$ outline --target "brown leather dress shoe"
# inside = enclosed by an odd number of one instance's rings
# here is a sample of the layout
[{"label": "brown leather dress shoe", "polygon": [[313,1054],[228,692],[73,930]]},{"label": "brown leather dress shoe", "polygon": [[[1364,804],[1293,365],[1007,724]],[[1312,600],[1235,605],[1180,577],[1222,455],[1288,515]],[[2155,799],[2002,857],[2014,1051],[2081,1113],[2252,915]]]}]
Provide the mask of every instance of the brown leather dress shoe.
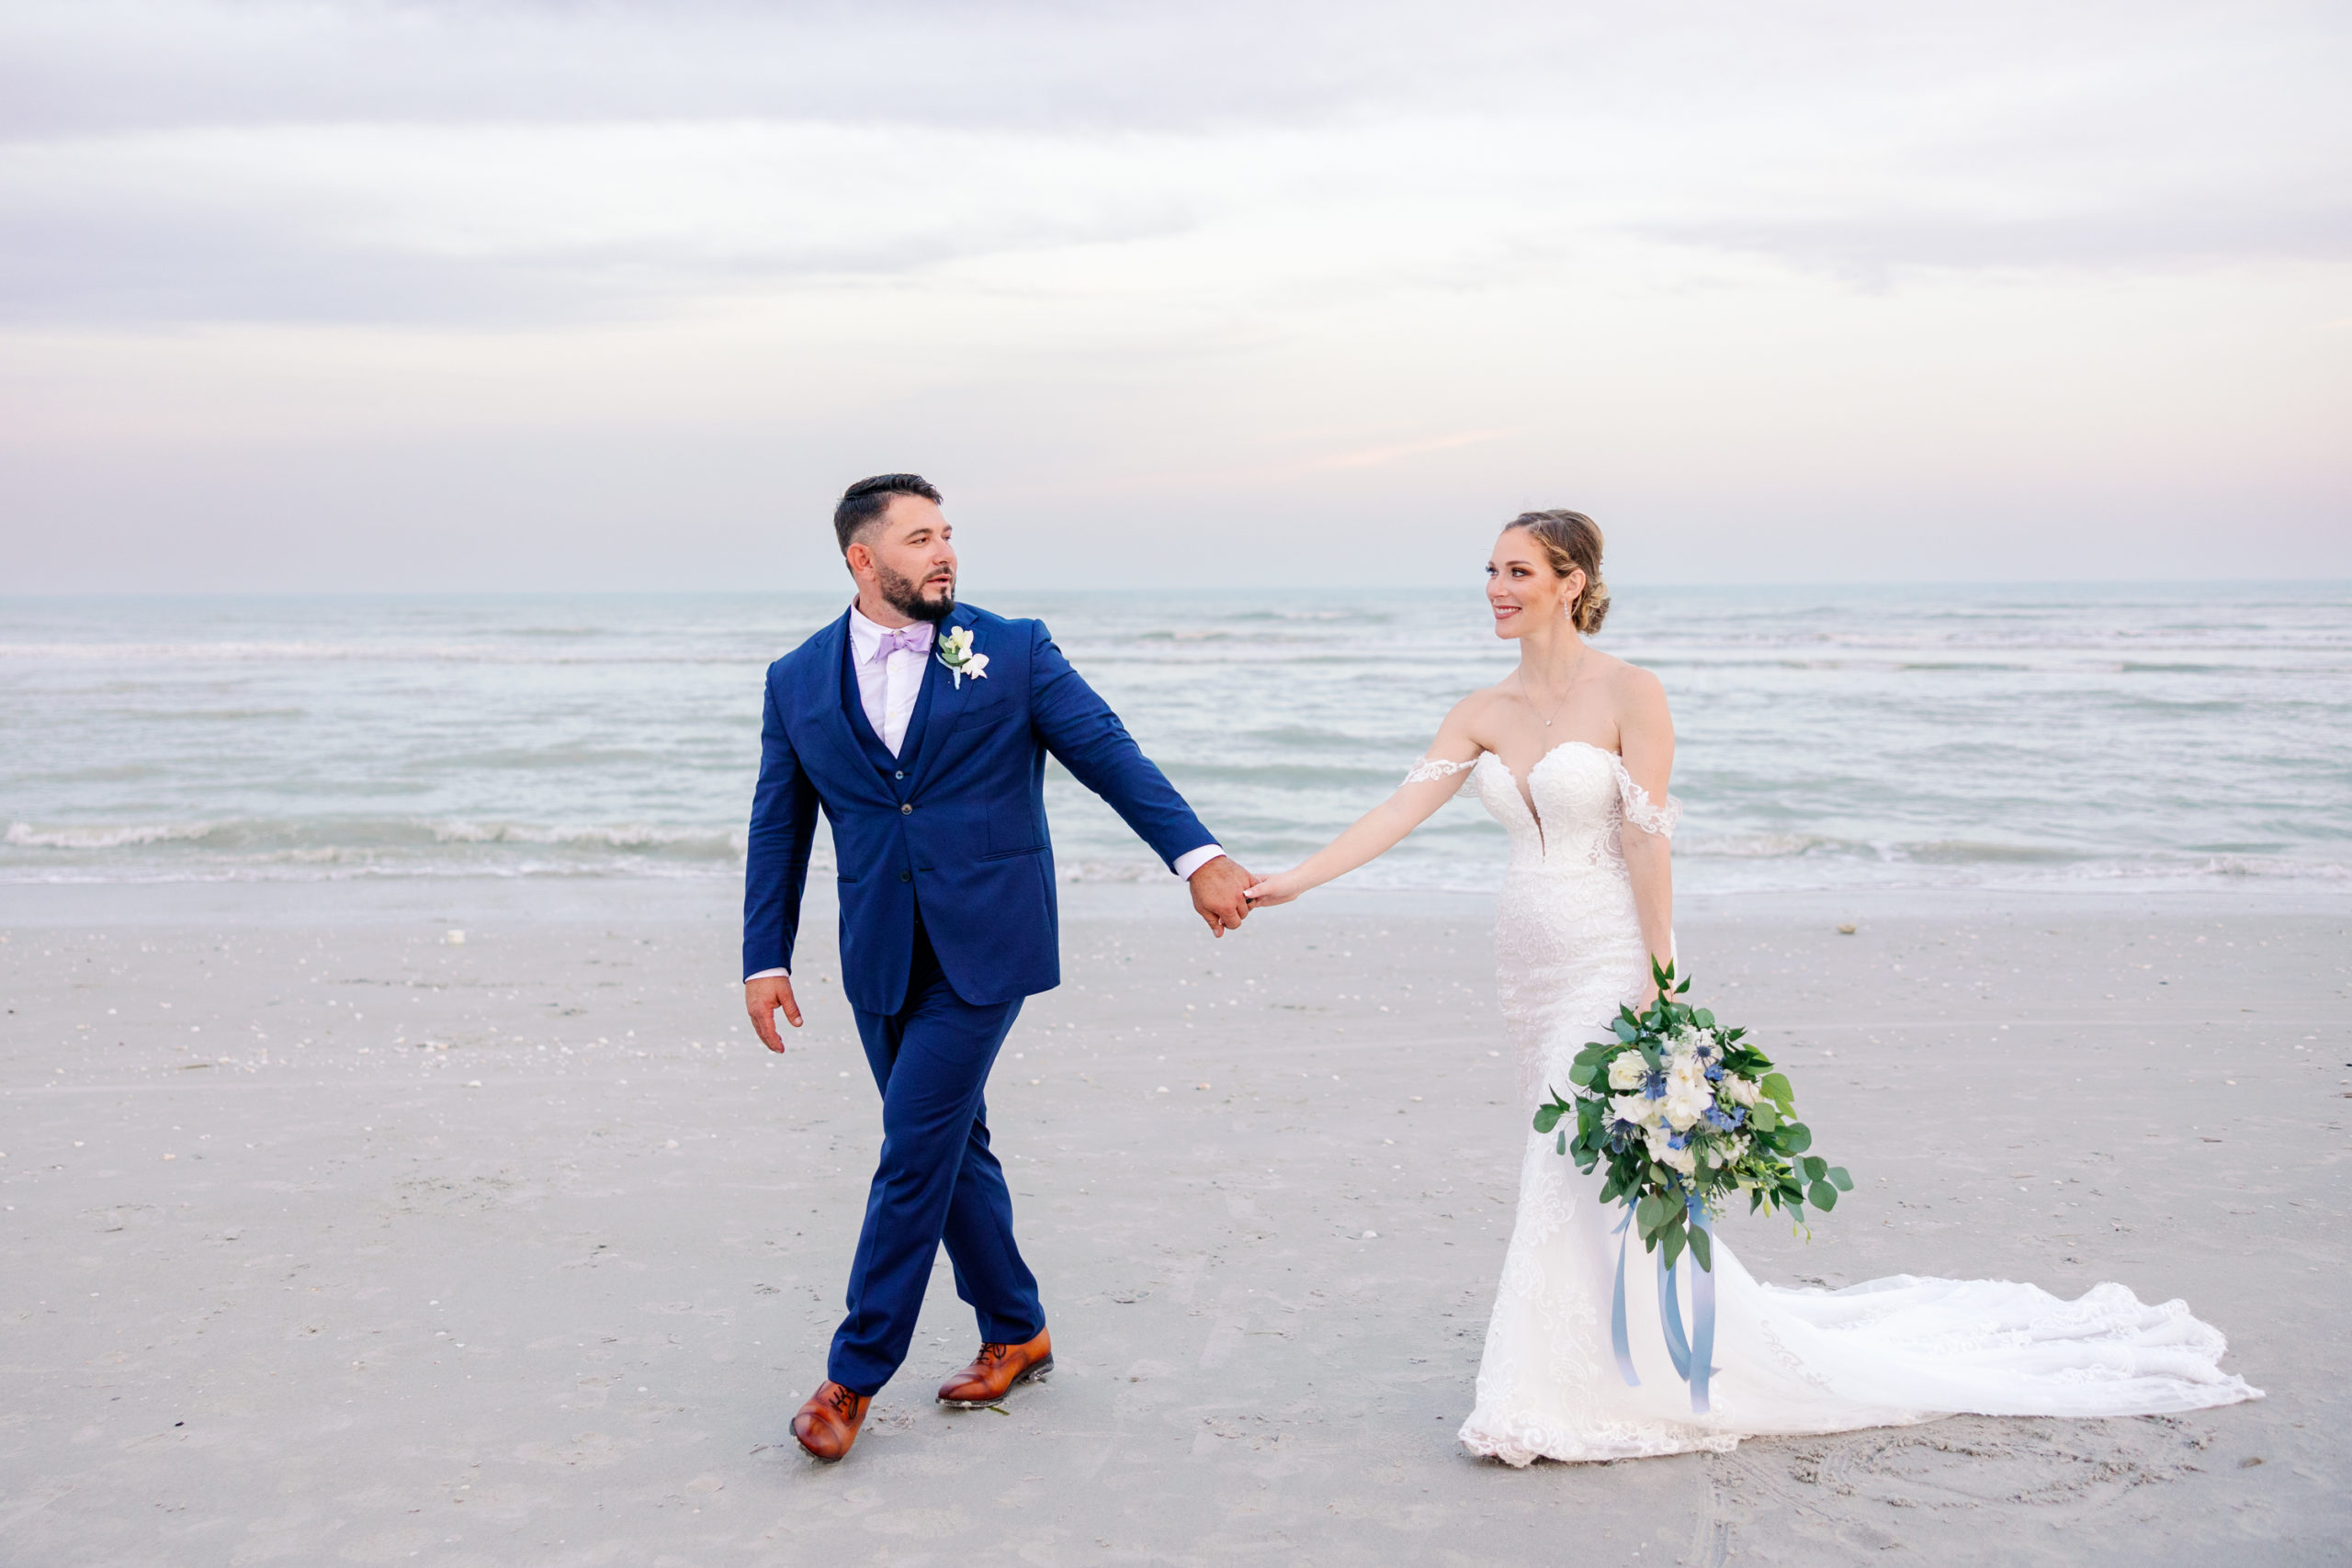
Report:
[{"label": "brown leather dress shoe", "polygon": [[937,1402],[956,1408],[983,1408],[998,1402],[1016,1384],[1046,1379],[1054,1367],[1049,1332],[1042,1331],[1032,1340],[1021,1345],[984,1343],[976,1360],[939,1388]]},{"label": "brown leather dress shoe", "polygon": [[827,1381],[804,1404],[791,1423],[792,1435],[806,1452],[821,1462],[838,1462],[854,1445],[871,1402],[871,1396],[857,1395],[841,1384]]}]

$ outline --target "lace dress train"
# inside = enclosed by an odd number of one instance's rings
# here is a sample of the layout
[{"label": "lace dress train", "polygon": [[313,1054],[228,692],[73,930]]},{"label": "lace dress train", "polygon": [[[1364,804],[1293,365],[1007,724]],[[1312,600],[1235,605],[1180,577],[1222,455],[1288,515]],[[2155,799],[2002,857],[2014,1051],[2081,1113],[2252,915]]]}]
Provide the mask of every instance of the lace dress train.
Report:
[{"label": "lace dress train", "polygon": [[[1609,1332],[1621,1211],[1597,1201],[1600,1183],[1527,1128],[1517,1211],[1477,1377],[1476,1407],[1459,1434],[1470,1450],[1520,1466],[1540,1458],[1585,1461],[1733,1448],[1743,1436],[1815,1433],[1918,1422],[1954,1413],[2092,1416],[2180,1412],[2261,1396],[2219,1366],[2225,1340],[2177,1301],[2145,1305],[2121,1284],[2102,1284],[2071,1303],[2023,1283],[1896,1276],[1835,1291],[1770,1286],[1752,1278],[1719,1235],[1714,1248],[1716,1333],[1709,1413],[1696,1415],[1666,1355],[1654,1262],[1634,1241],[1625,1256],[1628,1330],[1640,1386],[1627,1386],[1615,1363]],[[1511,839],[1496,931],[1501,1007],[1517,1058],[1520,1106],[1528,1111],[1563,1085],[1576,1052],[1645,989],[1648,964],[1621,848],[1623,827],[1670,835],[1679,803],[1653,804],[1611,751],[1572,741],[1544,755],[1521,784],[1491,752],[1473,763],[1472,785]]]}]

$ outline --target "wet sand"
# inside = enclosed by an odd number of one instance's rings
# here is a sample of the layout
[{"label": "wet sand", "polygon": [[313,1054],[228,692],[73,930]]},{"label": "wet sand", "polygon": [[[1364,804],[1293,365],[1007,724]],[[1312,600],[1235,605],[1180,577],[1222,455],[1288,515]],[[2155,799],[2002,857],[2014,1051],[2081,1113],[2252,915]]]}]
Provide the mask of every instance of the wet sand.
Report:
[{"label": "wet sand", "polygon": [[1728,1237],[1761,1277],[1839,1284],[1898,1271],[2030,1279],[2068,1296],[2109,1278],[2216,1322],[2265,1401],[2183,1417],[2083,1422],[1968,1418],[1662,1461],[1509,1471],[1457,1449],[1513,1196],[1520,1134],[1479,901],[1323,895],[1212,944],[1167,890],[1077,890],[1064,929],[1066,986],[1028,1007],[992,1082],[991,1118],[1055,1332],[1059,1371],[992,1413],[939,1411],[930,1390],[974,1350],[972,1323],[940,1266],[913,1356],[841,1467],[801,1459],[785,1424],[821,1372],[877,1133],[876,1102],[831,973],[830,912],[803,966],[811,1025],[780,1060],[759,1049],[741,1018],[729,890],[450,884],[433,887],[0,890],[0,1314],[10,1400],[0,1416],[0,1561],[48,1564],[411,1562],[437,1564],[1880,1562],[2336,1562],[2352,1523],[2345,1422],[2326,1416],[2352,1359],[2342,1332],[2352,912],[2229,900],[1720,901],[1685,913],[1682,949],[1719,1012],[1754,1025],[1792,1075],[1820,1145],[1855,1171],[1859,1190],[1804,1243],[1770,1219],[1727,1221]]}]

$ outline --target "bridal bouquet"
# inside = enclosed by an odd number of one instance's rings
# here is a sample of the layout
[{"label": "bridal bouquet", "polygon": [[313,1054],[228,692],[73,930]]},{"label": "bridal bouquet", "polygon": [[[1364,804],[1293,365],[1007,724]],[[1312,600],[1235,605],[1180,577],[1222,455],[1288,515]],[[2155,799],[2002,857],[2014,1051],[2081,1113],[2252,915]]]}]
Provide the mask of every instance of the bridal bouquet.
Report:
[{"label": "bridal bouquet", "polygon": [[[1611,1026],[1615,1039],[1584,1046],[1569,1071],[1573,1098],[1555,1097],[1535,1112],[1537,1132],[1559,1131],[1558,1147],[1588,1173],[1607,1162],[1601,1201],[1626,1201],[1646,1251],[1664,1249],[1662,1262],[1670,1269],[1687,1247],[1702,1269],[1712,1269],[1710,1236],[1701,1218],[1716,1216],[1735,1192],[1747,1192],[1751,1213],[1765,1206],[1801,1212],[1806,1202],[1826,1213],[1853,1184],[1848,1172],[1809,1154],[1811,1133],[1794,1115],[1793,1091],[1787,1077],[1736,1028],[1720,1026],[1712,1011],[1679,1001],[1691,983],[1652,963],[1659,998],[1642,1014],[1623,1006]],[[1574,1134],[1560,1123],[1573,1116]]]},{"label": "bridal bouquet", "polygon": [[[1679,1001],[1691,982],[1652,962],[1659,998],[1643,1013],[1623,1006],[1612,1025],[1614,1039],[1584,1046],[1570,1068],[1571,1096],[1554,1095],[1533,1116],[1538,1133],[1558,1132],[1557,1148],[1587,1173],[1607,1163],[1600,1201],[1622,1201],[1627,1211],[1616,1232],[1635,1227],[1646,1250],[1657,1254],[1661,1323],[1675,1371],[1690,1384],[1693,1411],[1707,1412],[1714,1319],[1711,1222],[1737,1191],[1748,1193],[1751,1213],[1767,1205],[1801,1213],[1806,1202],[1826,1213],[1853,1184],[1847,1171],[1809,1154],[1811,1132],[1794,1118],[1793,1089],[1739,1028],[1720,1026],[1712,1011]],[[1638,1386],[1625,1323],[1624,1245],[1621,1238],[1611,1315],[1612,1346],[1621,1374],[1629,1385]],[[1702,1270],[1692,1278],[1693,1333],[1685,1338],[1675,1277],[1679,1258],[1687,1248]],[[1574,1133],[1560,1124],[1573,1116]]]}]

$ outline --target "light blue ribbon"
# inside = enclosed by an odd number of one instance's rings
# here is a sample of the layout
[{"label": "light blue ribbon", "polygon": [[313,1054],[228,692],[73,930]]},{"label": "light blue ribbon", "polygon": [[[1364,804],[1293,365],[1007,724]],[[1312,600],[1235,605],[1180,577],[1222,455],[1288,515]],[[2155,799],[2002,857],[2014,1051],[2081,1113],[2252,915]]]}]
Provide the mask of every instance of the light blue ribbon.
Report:
[{"label": "light blue ribbon", "polygon": [[1641,1386],[1632,1359],[1627,1325],[1624,1272],[1626,1235],[1634,1215],[1634,1204],[1629,1201],[1624,1205],[1625,1213],[1614,1231],[1621,1237],[1611,1314],[1613,1351],[1621,1374],[1628,1386]]},{"label": "light blue ribbon", "polygon": [[[1693,1413],[1706,1413],[1711,1409],[1709,1389],[1715,1329],[1715,1284],[1712,1269],[1697,1269],[1692,1282],[1692,1333],[1686,1337],[1677,1288],[1677,1267],[1668,1267],[1661,1252],[1657,1261],[1657,1290],[1665,1345],[1676,1373],[1690,1386]],[[1634,1216],[1634,1203],[1629,1200],[1615,1232],[1621,1238],[1611,1313],[1612,1344],[1620,1372],[1628,1386],[1641,1386],[1632,1360],[1626,1321],[1624,1267],[1626,1235]],[[1685,1200],[1689,1225],[1713,1235],[1703,1207],[1694,1199]]]}]

